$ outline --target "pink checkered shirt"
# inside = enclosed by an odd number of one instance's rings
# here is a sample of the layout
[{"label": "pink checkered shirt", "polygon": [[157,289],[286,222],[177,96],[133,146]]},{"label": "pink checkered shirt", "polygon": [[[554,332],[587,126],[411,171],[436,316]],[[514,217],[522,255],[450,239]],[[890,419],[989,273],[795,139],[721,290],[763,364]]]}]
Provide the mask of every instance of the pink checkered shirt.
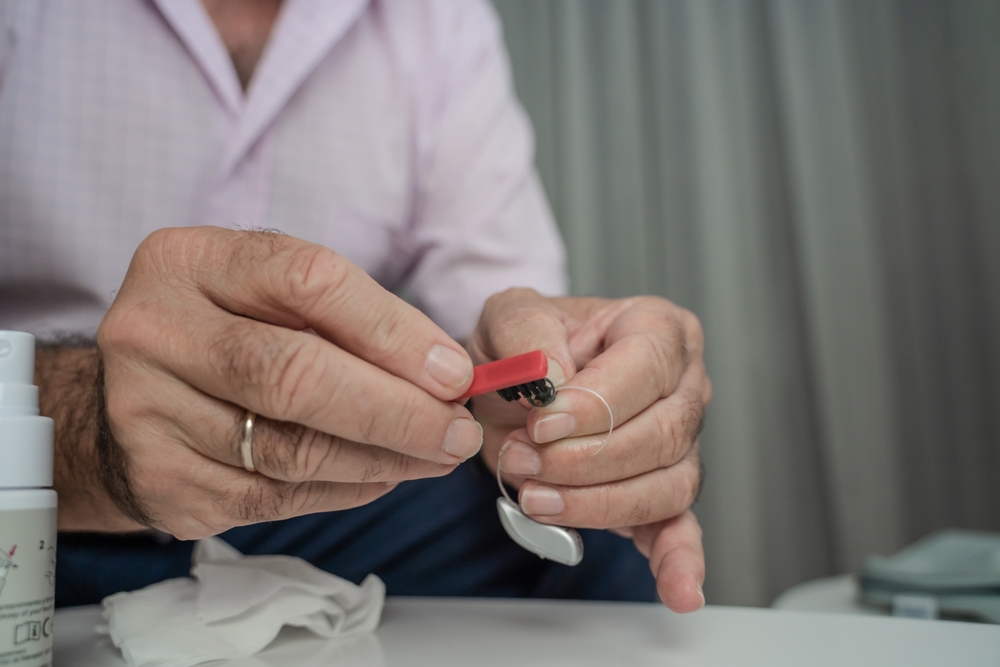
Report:
[{"label": "pink checkered shirt", "polygon": [[246,95],[218,35],[198,0],[0,0],[0,327],[45,333],[52,330],[94,331],[122,280],[136,246],[151,231],[166,226],[209,225],[274,228],[337,250],[390,289],[406,287],[419,306],[456,338],[468,335],[488,295],[517,284],[554,294],[565,291],[564,251],[533,165],[533,139],[530,124],[514,95],[499,23],[490,5],[482,0],[286,0]]}]

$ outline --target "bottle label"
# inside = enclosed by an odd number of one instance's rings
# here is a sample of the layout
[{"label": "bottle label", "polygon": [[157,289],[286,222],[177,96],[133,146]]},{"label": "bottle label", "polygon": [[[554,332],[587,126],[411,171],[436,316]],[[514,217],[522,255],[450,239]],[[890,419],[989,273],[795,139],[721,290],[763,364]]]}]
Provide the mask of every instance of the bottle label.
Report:
[{"label": "bottle label", "polygon": [[49,667],[52,662],[56,548],[56,508],[49,509],[0,510],[0,667]]}]

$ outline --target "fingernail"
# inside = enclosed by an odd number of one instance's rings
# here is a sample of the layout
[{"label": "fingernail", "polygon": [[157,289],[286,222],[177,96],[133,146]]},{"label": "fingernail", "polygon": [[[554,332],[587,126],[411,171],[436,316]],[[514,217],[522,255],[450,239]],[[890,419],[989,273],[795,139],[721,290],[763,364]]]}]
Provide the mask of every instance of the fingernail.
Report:
[{"label": "fingernail", "polygon": [[569,436],[576,430],[576,422],[574,417],[568,413],[555,413],[547,415],[536,421],[533,432],[533,440],[537,443],[545,443]]},{"label": "fingernail", "polygon": [[697,590],[698,593],[701,599],[701,607],[704,607],[706,603],[706,599],[701,585],[698,585]]},{"label": "fingernail", "polygon": [[425,367],[430,376],[443,385],[452,388],[456,388],[462,385],[472,372],[472,364],[468,357],[451,348],[441,345],[433,345],[426,358]]},{"label": "fingernail", "polygon": [[483,438],[483,430],[479,423],[470,419],[460,418],[454,420],[450,425],[446,433],[442,446],[444,452],[464,460],[469,458],[476,454],[481,447]]},{"label": "fingernail", "polygon": [[541,470],[541,461],[538,452],[531,446],[523,442],[514,440],[507,443],[501,450],[501,459],[500,463],[502,470],[514,475],[526,476],[537,475]]},{"label": "fingernail", "polygon": [[548,370],[546,376],[557,388],[566,383],[566,376],[560,364],[550,357],[546,357],[548,364]]},{"label": "fingernail", "polygon": [[533,484],[525,487],[521,494],[520,503],[522,509],[526,514],[540,516],[550,516],[560,514],[565,508],[565,504],[560,493],[551,487]]}]

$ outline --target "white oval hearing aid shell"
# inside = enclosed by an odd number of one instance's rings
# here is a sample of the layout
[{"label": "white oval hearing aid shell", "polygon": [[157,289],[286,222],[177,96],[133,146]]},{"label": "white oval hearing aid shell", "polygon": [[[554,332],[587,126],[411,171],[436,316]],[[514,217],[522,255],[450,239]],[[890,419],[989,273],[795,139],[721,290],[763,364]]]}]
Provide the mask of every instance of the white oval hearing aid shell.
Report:
[{"label": "white oval hearing aid shell", "polygon": [[541,557],[574,567],[583,559],[583,542],[579,533],[573,529],[539,523],[524,515],[520,508],[505,497],[498,497],[497,504],[500,520],[506,532],[517,544]]}]

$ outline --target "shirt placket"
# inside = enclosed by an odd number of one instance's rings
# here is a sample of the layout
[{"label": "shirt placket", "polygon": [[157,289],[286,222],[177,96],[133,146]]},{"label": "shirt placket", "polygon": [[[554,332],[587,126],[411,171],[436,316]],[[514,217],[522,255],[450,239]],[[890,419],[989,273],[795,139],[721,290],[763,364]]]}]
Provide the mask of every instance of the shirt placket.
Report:
[{"label": "shirt placket", "polygon": [[221,176],[210,192],[203,220],[203,224],[242,229],[261,229],[267,227],[271,195],[272,174],[274,159],[274,140],[271,132],[264,132],[233,168]]}]

